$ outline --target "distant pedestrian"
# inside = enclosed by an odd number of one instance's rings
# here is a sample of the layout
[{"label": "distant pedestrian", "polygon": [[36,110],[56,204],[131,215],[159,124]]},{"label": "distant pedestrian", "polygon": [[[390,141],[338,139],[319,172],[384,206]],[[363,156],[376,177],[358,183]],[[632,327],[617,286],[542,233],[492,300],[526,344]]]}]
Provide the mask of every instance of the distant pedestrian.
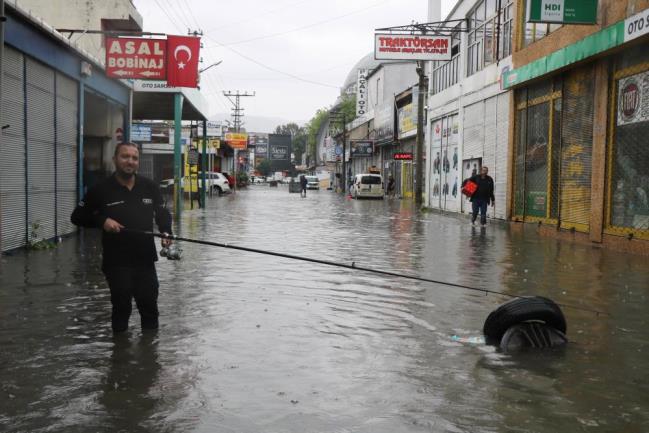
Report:
[{"label": "distant pedestrian", "polygon": [[307,185],[308,183],[306,178],[305,175],[300,175],[300,186],[301,190],[300,195],[301,193],[301,197],[306,197],[307,187]]},{"label": "distant pedestrian", "polygon": [[[160,232],[170,234],[172,230],[172,215],[165,209],[159,187],[155,182],[136,174],[139,166],[139,153],[137,145],[130,143],[119,143],[116,147],[113,158],[116,173],[92,187],[75,209],[71,216],[72,223],[78,226],[103,229],[102,236],[103,255],[102,270],[107,280],[111,294],[112,312],[112,328],[115,333],[126,331],[132,309],[132,301],[134,297],[140,316],[142,329],[157,329],[159,324],[158,318],[159,314],[157,302],[159,285],[155,265],[158,258],[155,243],[153,237],[136,233],[122,232],[122,230],[152,231],[154,218]],[[161,239],[162,247],[170,247],[171,239]]]},{"label": "distant pedestrian", "polygon": [[472,217],[471,221],[474,225],[477,218],[478,212],[480,212],[480,222],[483,227],[486,226],[486,215],[488,205],[495,206],[494,185],[494,181],[488,174],[488,167],[482,165],[480,174],[475,175],[470,178],[465,180],[462,185],[464,186],[469,180],[477,184],[477,188],[469,200],[472,202]]},{"label": "distant pedestrian", "polygon": [[392,174],[390,174],[388,180],[387,188],[388,196],[390,197],[394,197],[395,192],[395,188],[396,184],[395,180]]}]

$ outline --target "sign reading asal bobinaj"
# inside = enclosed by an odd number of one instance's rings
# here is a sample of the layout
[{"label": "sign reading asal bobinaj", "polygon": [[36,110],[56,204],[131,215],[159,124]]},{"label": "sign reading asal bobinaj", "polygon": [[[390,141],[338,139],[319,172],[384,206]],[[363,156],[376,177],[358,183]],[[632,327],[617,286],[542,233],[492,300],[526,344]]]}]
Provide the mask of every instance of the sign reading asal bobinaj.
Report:
[{"label": "sign reading asal bobinaj", "polygon": [[412,60],[435,61],[450,61],[452,57],[451,54],[451,39],[449,36],[427,35],[401,35],[378,33],[375,36],[375,59],[380,60]]},{"label": "sign reading asal bobinaj", "polygon": [[119,38],[106,37],[106,75],[113,78],[128,79],[140,79],[165,80],[167,71],[166,56],[166,47],[167,41],[163,39]]}]

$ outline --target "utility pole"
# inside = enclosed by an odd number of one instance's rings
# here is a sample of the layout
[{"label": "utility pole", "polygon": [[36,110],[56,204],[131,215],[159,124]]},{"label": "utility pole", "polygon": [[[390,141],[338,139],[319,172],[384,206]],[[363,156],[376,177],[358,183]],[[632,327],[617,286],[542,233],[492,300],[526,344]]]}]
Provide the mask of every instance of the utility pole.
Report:
[{"label": "utility pole", "polygon": [[341,177],[342,189],[342,193],[345,194],[347,187],[346,161],[346,126],[347,120],[345,114],[339,111],[330,111],[330,122],[339,121],[342,123],[342,142],[343,146],[342,153],[342,170]]},{"label": "utility pole", "polygon": [[[232,115],[235,132],[239,133],[241,129],[244,109],[240,106],[240,97],[254,97],[257,92],[248,93],[246,90],[243,94],[237,90],[236,92],[226,91],[222,92],[226,96],[234,106],[232,109]],[[238,167],[238,149],[234,148],[234,189],[236,190],[238,179],[237,175]],[[230,98],[234,97],[234,101]]]},{"label": "utility pole", "polygon": [[415,204],[420,207],[423,203],[423,165],[424,135],[425,97],[427,94],[427,79],[425,71],[425,61],[417,61],[417,72],[419,77],[418,94],[417,132],[416,139],[415,172]]}]

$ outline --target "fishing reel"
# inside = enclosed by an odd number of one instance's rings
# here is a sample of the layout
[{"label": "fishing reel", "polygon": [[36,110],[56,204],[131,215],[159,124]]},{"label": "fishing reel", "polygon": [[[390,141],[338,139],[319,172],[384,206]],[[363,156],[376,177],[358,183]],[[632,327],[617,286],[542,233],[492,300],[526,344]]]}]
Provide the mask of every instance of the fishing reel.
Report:
[{"label": "fishing reel", "polygon": [[160,256],[165,257],[169,260],[180,260],[182,257],[182,249],[179,248],[176,244],[172,244],[169,248],[165,247],[160,250]]}]

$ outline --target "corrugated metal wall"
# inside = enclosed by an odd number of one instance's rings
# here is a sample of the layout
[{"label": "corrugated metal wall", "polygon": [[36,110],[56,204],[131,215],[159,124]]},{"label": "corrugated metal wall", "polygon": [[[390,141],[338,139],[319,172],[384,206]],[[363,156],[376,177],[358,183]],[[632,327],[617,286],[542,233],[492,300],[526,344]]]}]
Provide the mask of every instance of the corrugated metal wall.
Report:
[{"label": "corrugated metal wall", "polygon": [[507,182],[509,161],[509,119],[510,95],[506,93],[497,96],[496,136],[495,149],[495,165],[493,168],[493,173],[495,185],[495,195],[496,201],[494,213],[496,218],[506,219]]},{"label": "corrugated metal wall", "polygon": [[24,108],[24,62],[22,54],[17,51],[5,46],[4,53],[4,80],[1,106],[3,123],[10,126],[2,131],[2,146],[0,146],[0,180],[1,222],[2,248],[6,250],[19,247],[26,243],[26,220],[25,161]]},{"label": "corrugated metal wall", "polygon": [[[54,168],[55,160],[55,98],[54,91],[55,75],[54,70],[31,59],[26,59],[27,140],[28,192],[28,228],[31,237],[33,229],[38,238],[53,238],[55,234],[55,172]],[[38,224],[39,228],[35,229]]]},{"label": "corrugated metal wall", "polygon": [[594,107],[594,68],[588,66],[571,72],[564,77],[563,98],[563,115],[561,133],[560,217],[562,222],[582,225],[587,230],[589,225],[591,205],[591,188],[592,154]]},{"label": "corrugated metal wall", "polygon": [[78,82],[67,77],[9,47],[5,47],[3,93],[2,97],[3,121],[11,126],[2,132],[3,138],[0,150],[0,199],[2,203],[2,249],[7,250],[24,246],[32,235],[39,239],[47,239],[71,233],[76,229],[70,222],[70,215],[76,204],[77,198],[78,126]]},{"label": "corrugated metal wall", "polygon": [[77,183],[78,116],[78,86],[77,82],[58,73],[56,79],[56,122],[57,134],[56,155],[57,179],[56,190],[57,224],[56,232],[59,236],[74,232],[75,228],[70,221],[70,216],[77,202]]}]

